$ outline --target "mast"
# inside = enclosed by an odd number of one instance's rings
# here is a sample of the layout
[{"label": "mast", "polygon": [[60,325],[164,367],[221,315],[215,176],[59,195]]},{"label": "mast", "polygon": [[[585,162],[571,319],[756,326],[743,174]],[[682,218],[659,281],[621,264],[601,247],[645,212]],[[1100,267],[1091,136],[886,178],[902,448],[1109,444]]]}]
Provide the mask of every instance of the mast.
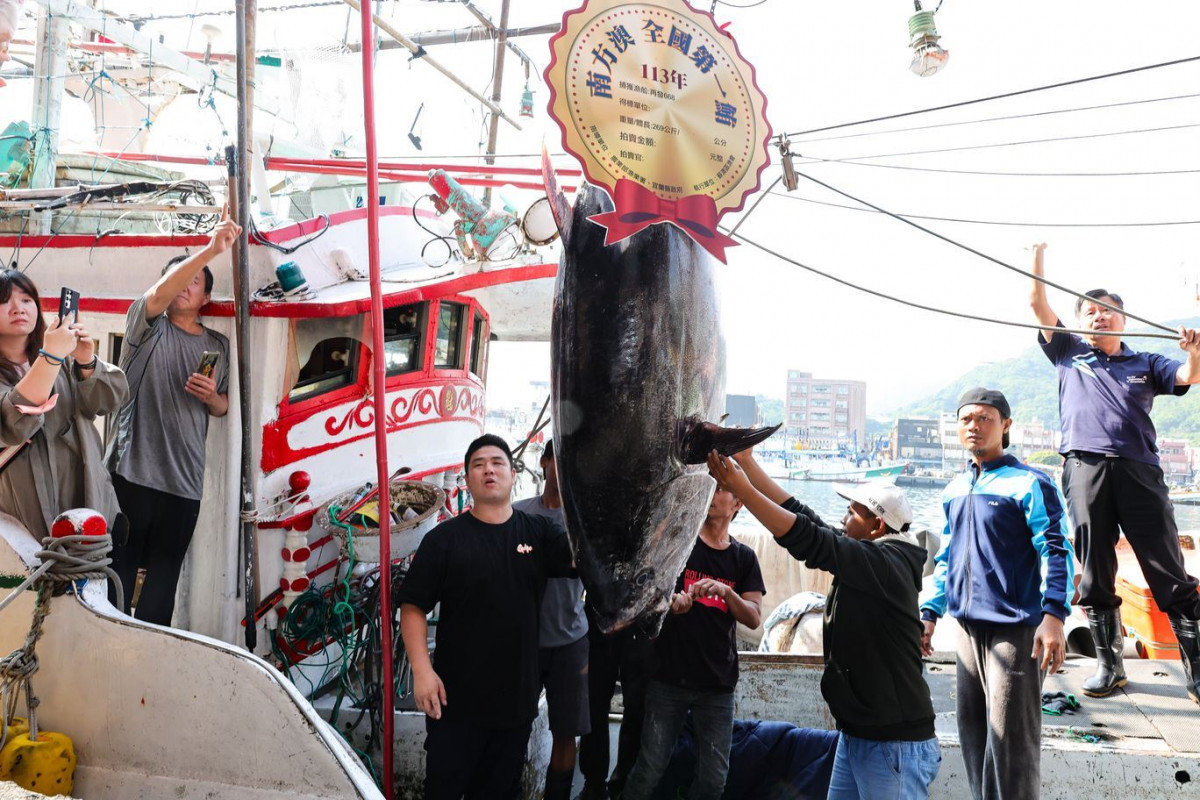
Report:
[{"label": "mast", "polygon": [[241,231],[235,249],[234,283],[235,293],[235,333],[238,357],[238,372],[241,439],[241,532],[244,603],[245,643],[248,650],[253,653],[257,644],[257,627],[255,612],[258,599],[258,569],[255,530],[252,513],[254,507],[252,489],[252,448],[250,422],[250,355],[248,345],[249,311],[249,262],[248,237],[250,213],[247,153],[249,146],[251,103],[248,63],[254,59],[253,20],[257,0],[236,0],[236,39],[238,43],[236,69],[238,99],[236,161],[236,190],[234,212]]},{"label": "mast", "polygon": [[380,623],[382,660],[381,691],[383,727],[382,748],[382,791],[388,800],[394,797],[394,756],[393,619],[391,587],[390,509],[390,485],[386,431],[386,366],[384,342],[379,233],[379,170],[375,131],[373,20],[369,8],[360,8],[363,109],[366,150],[366,195],[369,272],[371,296],[372,380],[379,513],[380,557]]},{"label": "mast", "polygon": [[[503,78],[510,4],[510,0],[503,0],[501,10],[499,28],[496,39],[496,47],[492,102],[493,107],[499,108]],[[495,164],[495,155],[498,135],[499,118],[494,110],[489,120],[489,135],[485,163],[490,166]],[[484,193],[483,203],[486,208],[491,202],[491,191],[490,186]]]}]

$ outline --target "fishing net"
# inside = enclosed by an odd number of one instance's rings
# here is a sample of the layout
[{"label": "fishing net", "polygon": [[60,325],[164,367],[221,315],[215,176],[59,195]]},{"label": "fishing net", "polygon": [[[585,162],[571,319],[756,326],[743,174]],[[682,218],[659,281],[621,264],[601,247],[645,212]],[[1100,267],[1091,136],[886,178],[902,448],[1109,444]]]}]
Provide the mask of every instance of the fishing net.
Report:
[{"label": "fishing net", "polygon": [[280,65],[280,106],[279,121],[291,131],[278,130],[277,134],[304,148],[310,149],[313,155],[326,157],[343,142],[346,130],[357,130],[361,127],[362,109],[361,94],[355,70],[360,58],[338,41],[299,49],[284,47],[279,51]]}]

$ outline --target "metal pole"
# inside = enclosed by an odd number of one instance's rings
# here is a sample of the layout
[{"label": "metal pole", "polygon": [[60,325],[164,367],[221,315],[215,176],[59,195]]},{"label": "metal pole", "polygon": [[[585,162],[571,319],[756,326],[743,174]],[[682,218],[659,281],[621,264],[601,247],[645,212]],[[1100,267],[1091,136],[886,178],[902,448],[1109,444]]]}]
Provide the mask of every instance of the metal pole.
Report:
[{"label": "metal pole", "polygon": [[[503,0],[496,46],[492,101],[494,107],[499,108],[503,78],[505,58],[505,49],[507,42],[507,33],[510,5],[510,0]],[[499,118],[494,111],[489,119],[489,135],[485,161],[489,165],[494,165],[498,133]],[[491,201],[491,187],[484,191],[483,203],[485,207],[489,206]]]},{"label": "metal pole", "polygon": [[252,3],[247,0],[236,0],[236,36],[239,43],[236,66],[238,96],[236,168],[235,214],[242,231],[236,243],[234,276],[235,292],[235,333],[237,349],[241,438],[241,534],[243,561],[245,645],[252,653],[258,644],[255,611],[258,598],[257,575],[258,570],[252,492],[252,455],[249,384],[251,371],[249,361],[249,258],[248,239],[250,206],[247,164],[249,117],[251,110],[248,82],[248,61],[253,59],[252,42],[247,41],[247,21]]},{"label": "metal pole", "polygon": [[[33,133],[35,141],[34,160],[30,183],[31,189],[55,187],[61,110],[65,86],[67,38],[67,20],[56,15],[49,9],[43,9],[38,19],[34,74]],[[53,212],[47,211],[38,215],[37,232],[45,236],[51,232]]]},{"label": "metal pole", "polygon": [[368,251],[371,298],[373,400],[377,467],[380,546],[380,618],[382,661],[381,691],[383,726],[382,751],[382,790],[388,800],[394,797],[393,741],[394,733],[393,645],[393,619],[391,589],[390,509],[390,479],[388,467],[386,408],[386,368],[384,342],[379,233],[379,168],[375,133],[374,62],[372,16],[369,11],[360,9],[363,107],[366,150],[366,192]]}]

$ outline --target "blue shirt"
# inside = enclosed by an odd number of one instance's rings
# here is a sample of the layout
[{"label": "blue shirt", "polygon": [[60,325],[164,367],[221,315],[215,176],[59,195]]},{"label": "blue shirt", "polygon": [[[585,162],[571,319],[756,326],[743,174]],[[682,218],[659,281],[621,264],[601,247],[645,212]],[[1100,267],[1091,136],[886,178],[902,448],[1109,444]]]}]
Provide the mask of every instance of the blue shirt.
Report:
[{"label": "blue shirt", "polygon": [[1119,355],[1110,356],[1086,343],[1078,335],[1056,332],[1048,343],[1038,333],[1038,340],[1044,352],[1057,369],[1059,389],[1059,408],[1062,436],[1060,452],[1064,454],[1074,450],[1118,456],[1153,465],[1159,464],[1155,428],[1150,417],[1154,396],[1166,394],[1183,395],[1190,387],[1176,384],[1176,374],[1181,363],[1159,354],[1135,351],[1122,342]]},{"label": "blue shirt", "polygon": [[1072,530],[1062,494],[1052,479],[1008,454],[996,460],[970,465],[968,471],[957,476],[943,492],[943,508],[946,519],[941,547],[936,556],[932,581],[921,601],[922,618],[929,620],[945,615],[977,623],[1037,626],[1046,612],[1064,620],[1069,613],[1073,590],[1074,550],[1065,532]]}]

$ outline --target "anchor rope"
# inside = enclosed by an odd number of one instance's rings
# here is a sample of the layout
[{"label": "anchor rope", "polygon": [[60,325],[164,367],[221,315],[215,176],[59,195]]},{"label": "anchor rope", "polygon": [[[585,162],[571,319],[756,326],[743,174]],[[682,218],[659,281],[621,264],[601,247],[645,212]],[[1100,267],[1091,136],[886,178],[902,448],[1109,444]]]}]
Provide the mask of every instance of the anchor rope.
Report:
[{"label": "anchor rope", "polygon": [[51,598],[79,580],[105,578],[113,582],[119,609],[122,604],[123,591],[120,579],[112,569],[109,554],[112,548],[111,536],[107,534],[101,536],[76,534],[62,537],[45,537],[42,548],[36,555],[43,563],[0,604],[0,609],[7,605],[31,583],[35,586],[36,597],[31,625],[23,644],[0,661],[0,706],[3,710],[3,728],[0,732],[0,749],[4,744],[23,689],[25,694],[30,736],[35,742],[38,734],[36,714],[40,701],[33,690],[32,679],[39,667],[36,645],[43,635],[45,618],[49,615]]}]

